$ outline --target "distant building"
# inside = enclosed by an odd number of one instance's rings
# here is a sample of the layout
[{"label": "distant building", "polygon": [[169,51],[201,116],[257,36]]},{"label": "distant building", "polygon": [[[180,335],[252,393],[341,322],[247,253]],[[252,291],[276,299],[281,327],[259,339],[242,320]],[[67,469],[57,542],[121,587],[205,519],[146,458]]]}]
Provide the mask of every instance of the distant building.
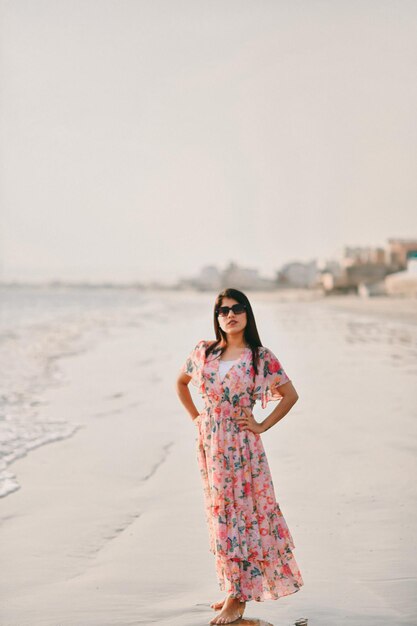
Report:
[{"label": "distant building", "polygon": [[387,254],[385,249],[380,247],[353,247],[345,246],[344,251],[343,262],[346,266],[351,265],[386,265],[387,261]]},{"label": "distant building", "polygon": [[344,246],[340,260],[329,259],[321,261],[316,259],[306,262],[297,261],[285,264],[277,271],[275,280],[260,277],[258,269],[241,267],[232,261],[224,270],[219,270],[215,265],[204,266],[196,277],[180,280],[175,287],[179,289],[218,290],[232,286],[244,290],[269,290],[290,288],[311,289],[320,288],[326,293],[357,293],[365,296],[383,294],[381,293],[412,295],[416,293],[415,286],[417,278],[417,239],[389,239],[387,247],[357,246]]},{"label": "distant building", "polygon": [[345,268],[345,278],[347,283],[353,286],[357,286],[361,283],[372,283],[380,281],[384,279],[388,272],[387,266],[383,263],[365,263],[361,264],[356,264]]},{"label": "distant building", "polygon": [[199,274],[195,280],[196,284],[201,288],[205,290],[217,290],[221,288],[222,279],[221,274],[217,267],[213,265],[209,265],[202,268]]},{"label": "distant building", "polygon": [[260,290],[270,290],[276,288],[275,281],[261,277],[258,270],[250,268],[245,268],[239,267],[236,263],[231,262],[222,273],[222,286],[225,287],[232,285],[237,289]]},{"label": "distant building", "polygon": [[314,287],[319,283],[320,277],[320,273],[317,261],[314,260],[310,262],[292,262],[284,265],[278,272],[277,281],[278,285],[295,288],[310,288]]},{"label": "distant building", "polygon": [[236,263],[232,262],[223,270],[219,270],[216,266],[210,265],[203,267],[199,273],[195,278],[185,279],[181,279],[177,284],[177,288],[182,289],[186,289],[190,288],[205,291],[217,291],[232,286],[237,289],[248,290],[271,290],[276,288],[276,284],[274,280],[266,279],[261,277],[257,269],[239,267]]},{"label": "distant building", "polygon": [[343,287],[345,284],[345,271],[339,261],[333,260],[329,260],[319,265],[320,273],[318,279],[318,283],[326,293],[329,293]]},{"label": "distant building", "polygon": [[385,278],[385,289],[387,294],[390,295],[410,297],[417,297],[417,250],[415,254],[409,253],[407,260],[407,266],[406,270],[391,274]]},{"label": "distant building", "polygon": [[412,257],[417,254],[417,239],[398,239],[392,238],[388,240],[387,252],[388,260],[388,264],[397,269],[405,269],[407,266],[407,260],[410,255]]},{"label": "distant building", "polygon": [[391,257],[389,250],[379,247],[356,247],[346,246],[337,272],[326,272],[322,273],[321,282],[323,287],[326,292],[334,292],[336,291],[344,293],[355,292],[361,295],[367,295],[383,293],[385,290],[385,285],[384,280],[387,275],[395,271],[401,266],[395,265],[391,265],[390,261]]}]

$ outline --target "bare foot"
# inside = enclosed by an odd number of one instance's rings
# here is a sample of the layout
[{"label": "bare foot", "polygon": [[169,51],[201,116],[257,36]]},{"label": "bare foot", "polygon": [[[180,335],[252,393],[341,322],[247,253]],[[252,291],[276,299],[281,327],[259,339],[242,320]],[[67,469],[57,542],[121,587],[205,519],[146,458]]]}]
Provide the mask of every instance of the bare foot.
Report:
[{"label": "bare foot", "polygon": [[220,613],[210,621],[210,625],[224,624],[228,624],[237,620],[241,618],[243,614],[246,604],[246,602],[241,602],[239,599],[228,596],[224,602],[223,607]]},{"label": "bare foot", "polygon": [[215,610],[220,610],[223,606],[227,598],[227,597],[221,601],[212,603],[210,606]]}]

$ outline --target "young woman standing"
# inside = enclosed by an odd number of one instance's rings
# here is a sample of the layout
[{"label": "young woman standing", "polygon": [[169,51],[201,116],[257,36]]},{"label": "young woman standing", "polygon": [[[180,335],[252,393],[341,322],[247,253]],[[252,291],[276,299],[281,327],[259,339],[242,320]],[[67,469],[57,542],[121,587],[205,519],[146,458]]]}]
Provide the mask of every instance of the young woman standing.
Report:
[{"label": "young woman standing", "polygon": [[[216,340],[200,340],[182,366],[177,382],[177,388],[179,399],[196,424],[198,431],[197,453],[204,493],[205,511],[210,541],[210,550],[215,556],[216,572],[220,588],[228,594],[225,599],[210,606],[219,612],[209,624],[228,624],[242,617],[247,601],[274,599],[297,592],[304,583],[293,554],[294,542],[276,499],[270,470],[260,435],[273,426],[285,416],[298,399],[298,394],[275,354],[261,344],[251,306],[247,297],[240,291],[232,288],[222,291],[216,298],[214,309],[214,325]],[[251,410],[258,399],[264,409],[270,400],[281,400],[268,417],[258,424]],[[188,386],[190,381],[198,387],[206,405],[200,414],[193,402]]]}]

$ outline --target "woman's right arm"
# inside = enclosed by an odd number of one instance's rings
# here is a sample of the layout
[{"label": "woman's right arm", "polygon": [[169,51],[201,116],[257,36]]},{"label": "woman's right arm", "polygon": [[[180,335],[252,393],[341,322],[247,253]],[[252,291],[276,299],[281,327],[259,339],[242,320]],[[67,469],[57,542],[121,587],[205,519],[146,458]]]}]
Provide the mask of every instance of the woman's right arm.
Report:
[{"label": "woman's right arm", "polygon": [[178,376],[176,383],[176,389],[178,397],[193,421],[200,415],[193,401],[188,385],[192,377],[187,374],[183,372]]}]

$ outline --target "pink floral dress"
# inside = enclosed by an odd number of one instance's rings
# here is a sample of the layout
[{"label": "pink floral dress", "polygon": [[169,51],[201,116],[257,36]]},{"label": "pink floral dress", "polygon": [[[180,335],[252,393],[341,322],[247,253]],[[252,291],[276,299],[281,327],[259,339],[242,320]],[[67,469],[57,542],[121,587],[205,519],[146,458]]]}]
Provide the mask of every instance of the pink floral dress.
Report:
[{"label": "pink floral dress", "polygon": [[205,359],[205,349],[210,342],[201,339],[190,354],[180,370],[191,376],[204,400],[205,407],[196,420],[198,432],[197,455],[204,491],[205,514],[209,532],[210,548],[216,559],[216,572],[220,589],[244,601],[274,599],[297,592],[304,583],[293,554],[294,542],[276,499],[270,470],[260,435],[241,427],[234,419],[242,413],[242,407],[252,407],[259,398],[264,409],[270,400],[280,399],[279,386],[290,380],[275,355],[266,347],[259,347],[258,372],[254,380],[251,349],[247,347],[221,380],[219,374],[219,348]]}]

